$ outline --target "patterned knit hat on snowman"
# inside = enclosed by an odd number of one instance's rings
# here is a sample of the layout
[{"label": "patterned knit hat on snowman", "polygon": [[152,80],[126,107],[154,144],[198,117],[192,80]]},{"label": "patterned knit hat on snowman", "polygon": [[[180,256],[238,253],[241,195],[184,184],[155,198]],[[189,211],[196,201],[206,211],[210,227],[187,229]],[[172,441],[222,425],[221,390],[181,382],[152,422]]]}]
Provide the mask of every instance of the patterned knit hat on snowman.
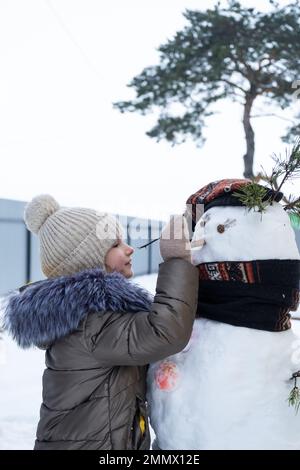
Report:
[{"label": "patterned knit hat on snowman", "polygon": [[[251,180],[245,179],[224,179],[222,180],[214,181],[201,188],[187,199],[186,204],[187,208],[186,215],[189,221],[192,220],[192,230],[193,232],[198,221],[203,214],[205,212],[213,207],[228,206],[243,206],[243,204],[234,194],[247,185],[251,184]],[[259,185],[257,185],[265,189],[265,194],[262,200],[267,200],[274,195],[274,201],[279,202],[283,196],[282,192],[275,193],[272,189]]]}]

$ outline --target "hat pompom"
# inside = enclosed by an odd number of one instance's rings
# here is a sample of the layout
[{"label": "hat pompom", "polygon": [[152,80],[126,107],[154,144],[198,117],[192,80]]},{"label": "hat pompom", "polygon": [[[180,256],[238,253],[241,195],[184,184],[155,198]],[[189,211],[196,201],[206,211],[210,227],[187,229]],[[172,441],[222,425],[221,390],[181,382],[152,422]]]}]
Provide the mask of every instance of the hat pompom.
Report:
[{"label": "hat pompom", "polygon": [[24,220],[27,227],[33,233],[37,234],[42,226],[44,224],[48,217],[55,213],[60,207],[56,200],[50,195],[45,194],[34,197],[31,202],[27,204],[25,208],[24,215]]}]

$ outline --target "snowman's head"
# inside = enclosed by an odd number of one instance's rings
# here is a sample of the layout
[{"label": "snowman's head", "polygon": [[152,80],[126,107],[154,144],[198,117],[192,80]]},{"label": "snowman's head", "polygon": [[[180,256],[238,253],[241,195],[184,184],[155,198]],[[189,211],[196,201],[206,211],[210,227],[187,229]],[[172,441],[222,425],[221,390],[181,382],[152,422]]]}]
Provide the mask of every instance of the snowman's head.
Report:
[{"label": "snowman's head", "polygon": [[280,204],[275,202],[272,206],[268,206],[263,214],[258,212],[250,211],[243,207],[214,207],[204,213],[196,225],[192,241],[192,260],[194,265],[207,262],[228,261],[244,261],[274,259],[300,259],[300,257],[295,238],[295,233],[291,225],[289,217]]},{"label": "snowman's head", "polygon": [[[240,204],[236,198],[233,199],[232,192],[242,185],[249,184],[248,180],[223,180],[206,186],[204,192],[201,190],[197,192],[197,201],[201,201],[204,213],[196,222],[192,239],[192,260],[194,265],[210,262],[233,261],[245,261],[275,259],[282,259],[299,260],[300,257],[295,238],[295,233],[291,225],[289,217],[279,202],[274,201],[263,213],[251,210]],[[207,190],[209,186],[214,192],[214,197],[210,197],[212,192]],[[199,194],[204,194],[204,198],[199,198]],[[191,197],[187,202],[191,201]]]}]

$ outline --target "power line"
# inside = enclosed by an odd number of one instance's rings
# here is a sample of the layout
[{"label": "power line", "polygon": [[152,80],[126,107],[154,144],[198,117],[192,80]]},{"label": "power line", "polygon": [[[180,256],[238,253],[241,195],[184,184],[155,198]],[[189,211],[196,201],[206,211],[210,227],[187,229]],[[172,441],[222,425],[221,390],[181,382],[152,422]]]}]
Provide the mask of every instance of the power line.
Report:
[{"label": "power line", "polygon": [[56,19],[60,26],[73,44],[78,50],[80,53],[86,64],[90,69],[96,75],[98,79],[102,80],[102,78],[99,74],[98,71],[95,66],[86,54],[84,50],[73,35],[68,27],[62,18],[54,7],[50,0],[44,0],[45,3],[53,15]]}]

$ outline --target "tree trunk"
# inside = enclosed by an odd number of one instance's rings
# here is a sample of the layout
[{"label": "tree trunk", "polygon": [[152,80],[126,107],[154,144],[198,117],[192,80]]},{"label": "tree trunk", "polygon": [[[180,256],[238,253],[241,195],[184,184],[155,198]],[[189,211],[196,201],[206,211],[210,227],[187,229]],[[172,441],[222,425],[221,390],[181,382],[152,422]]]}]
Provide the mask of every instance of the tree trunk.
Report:
[{"label": "tree trunk", "polygon": [[245,133],[246,143],[246,153],[243,157],[244,161],[244,177],[251,179],[254,177],[253,169],[254,155],[255,147],[254,132],[250,120],[250,115],[254,100],[257,97],[253,94],[249,92],[246,96],[246,100],[244,110],[243,121],[243,125]]}]

